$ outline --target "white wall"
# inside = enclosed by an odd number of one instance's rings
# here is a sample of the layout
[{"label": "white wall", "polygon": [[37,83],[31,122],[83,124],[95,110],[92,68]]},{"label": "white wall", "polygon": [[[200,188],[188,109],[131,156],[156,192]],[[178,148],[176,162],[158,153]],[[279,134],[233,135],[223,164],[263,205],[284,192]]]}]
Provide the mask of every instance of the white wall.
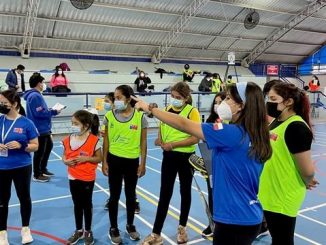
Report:
[{"label": "white wall", "polygon": [[[139,62],[109,61],[66,59],[68,60],[49,58],[37,58],[23,59],[19,57],[0,56],[0,69],[10,69],[15,67],[19,64],[23,64],[26,68],[25,75],[26,88],[29,88],[28,82],[29,78],[34,71],[45,70],[51,70],[60,63],[65,62],[69,65],[72,71],[66,73],[70,83],[69,87],[72,89],[72,92],[95,92],[106,93],[113,90],[118,86],[122,84],[133,84],[137,76],[129,74],[137,68],[145,71],[151,79],[156,91],[158,92],[174,83],[182,80],[182,76],[163,74],[163,79],[161,79],[159,74],[154,73],[154,67],[159,67],[168,71],[172,71],[176,73],[182,73],[183,69],[183,64],[162,64],[156,65],[151,63]],[[255,78],[249,69],[242,67],[236,67],[239,76],[239,81],[246,81],[251,80],[261,85],[265,82],[265,78]],[[223,78],[226,70],[226,66],[216,65],[200,65],[190,64],[192,70],[202,70],[219,73]],[[190,85],[192,90],[197,91],[199,83],[204,77],[200,75],[196,75]],[[96,70],[105,70],[118,71],[118,73],[104,74],[89,74],[89,71]],[[6,87],[4,82],[7,72],[0,72],[0,85]],[[43,72],[42,74],[48,82],[51,78],[52,72]],[[230,67],[229,74],[235,75],[235,70]]]}]

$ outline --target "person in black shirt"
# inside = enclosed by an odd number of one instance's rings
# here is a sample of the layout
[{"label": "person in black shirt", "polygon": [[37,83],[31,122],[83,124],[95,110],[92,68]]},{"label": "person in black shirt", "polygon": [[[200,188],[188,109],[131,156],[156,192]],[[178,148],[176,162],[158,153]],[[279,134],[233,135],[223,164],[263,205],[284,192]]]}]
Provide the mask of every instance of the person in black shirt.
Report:
[{"label": "person in black shirt", "polygon": [[145,75],[144,71],[140,71],[139,76],[135,81],[134,83],[136,86],[136,91],[141,93],[148,92],[146,91],[147,87],[147,84],[150,84],[151,83],[151,79]]}]

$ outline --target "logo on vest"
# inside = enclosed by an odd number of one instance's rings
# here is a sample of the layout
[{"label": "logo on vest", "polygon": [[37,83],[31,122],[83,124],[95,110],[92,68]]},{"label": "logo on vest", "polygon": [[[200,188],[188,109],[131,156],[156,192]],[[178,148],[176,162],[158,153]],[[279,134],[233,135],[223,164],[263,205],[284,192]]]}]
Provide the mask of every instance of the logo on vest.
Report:
[{"label": "logo on vest", "polygon": [[137,130],[138,129],[138,125],[130,125],[130,129],[133,130]]},{"label": "logo on vest", "polygon": [[80,151],[80,156],[88,156],[88,153],[83,151]]},{"label": "logo on vest", "polygon": [[278,137],[279,136],[275,133],[270,133],[270,139],[274,141],[276,141]]},{"label": "logo on vest", "polygon": [[13,132],[15,133],[22,134],[23,133],[23,129],[21,128],[14,128]]}]

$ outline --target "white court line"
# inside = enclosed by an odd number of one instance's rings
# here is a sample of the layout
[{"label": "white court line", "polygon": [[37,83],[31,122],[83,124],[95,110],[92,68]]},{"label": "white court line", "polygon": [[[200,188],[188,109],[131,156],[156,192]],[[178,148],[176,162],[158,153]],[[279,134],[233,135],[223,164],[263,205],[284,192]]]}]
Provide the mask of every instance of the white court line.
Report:
[{"label": "white court line", "polygon": [[321,146],[326,147],[326,144],[313,143],[313,145]]},{"label": "white court line", "polygon": [[[63,195],[65,196],[60,196],[44,199],[43,199],[32,201],[32,204],[37,203],[47,202],[50,201],[54,201],[67,198],[71,197],[71,195]],[[8,206],[9,208],[11,207],[15,207],[20,206],[20,203],[16,203],[18,204],[13,204]],[[104,191],[101,190],[97,190],[93,191],[93,193],[102,192]]]},{"label": "white court line", "polygon": [[311,156],[314,157],[326,156],[326,153],[321,153],[323,154],[315,154]]},{"label": "white court line", "polygon": [[309,217],[302,214],[298,214],[298,216],[302,217],[313,222],[314,222],[323,226],[326,226],[326,223],[324,223],[315,219]]},{"label": "white court line", "polygon": [[299,238],[303,240],[307,241],[311,244],[318,245],[322,245],[322,244],[312,240],[304,236],[300,235],[296,233],[294,235]]},{"label": "white court line", "polygon": [[[135,218],[139,219],[141,221],[147,226],[152,229],[153,229],[153,225],[151,224],[146,220],[139,215],[135,215]],[[163,233],[161,233],[161,236],[168,242],[173,245],[177,245],[177,243],[176,243],[169,238],[168,236]],[[102,187],[102,186],[95,182],[95,186],[96,186],[104,192],[109,196],[110,195],[109,191],[108,191]],[[126,208],[125,202],[124,204],[123,202],[119,200],[119,204],[124,208]]]},{"label": "white court line", "polygon": [[187,245],[195,244],[203,241],[209,241],[209,240],[202,238],[201,238],[187,242]]},{"label": "white court line", "polygon": [[304,212],[315,210],[322,207],[326,206],[326,202],[322,204],[321,204],[311,207],[306,208],[299,211],[300,214]]},{"label": "white court line", "polygon": [[[161,171],[155,169],[147,166],[145,167],[148,168],[153,171],[157,173],[161,174]],[[157,158],[153,157],[149,155],[147,155],[148,157],[158,161],[161,162],[161,160]],[[207,197],[208,195],[208,193],[204,191],[201,192],[206,195]],[[197,191],[197,188],[194,186],[192,186],[192,190],[193,189]],[[180,182],[178,178],[175,179],[177,180],[175,181]],[[203,178],[201,175],[197,175],[200,176]]]},{"label": "white court line", "polygon": [[[137,188],[146,194],[150,196],[156,200],[159,201],[159,197],[143,188],[138,185],[137,184]],[[190,220],[196,224],[202,227],[202,228],[206,228],[207,226],[196,219],[192,217],[189,214],[188,219]],[[179,214],[180,214],[180,210],[170,204],[169,207],[172,210]]]},{"label": "white court line", "polygon": [[51,153],[52,153],[56,156],[61,160],[62,160],[62,157],[54,151],[51,151]]}]

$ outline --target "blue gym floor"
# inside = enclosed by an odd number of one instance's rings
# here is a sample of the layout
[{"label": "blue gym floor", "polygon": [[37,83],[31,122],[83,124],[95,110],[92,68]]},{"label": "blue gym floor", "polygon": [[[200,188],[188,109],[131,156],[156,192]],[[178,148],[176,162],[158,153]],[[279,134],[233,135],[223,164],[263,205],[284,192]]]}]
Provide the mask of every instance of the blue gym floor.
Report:
[{"label": "blue gym floor", "polygon": [[[64,244],[65,240],[71,235],[75,228],[73,212],[73,206],[69,191],[66,167],[61,160],[63,149],[60,142],[56,140],[49,162],[49,171],[56,173],[49,183],[40,183],[32,182],[32,191],[33,209],[30,227],[33,233],[34,244]],[[316,176],[320,183],[317,189],[308,192],[297,220],[295,245],[312,244],[326,244],[326,124],[315,124],[315,140],[312,151],[317,170]],[[151,131],[148,136],[148,147],[147,170],[146,175],[138,181],[137,193],[141,208],[140,214],[135,216],[135,224],[143,238],[150,233],[156,212],[160,187],[160,168],[162,156],[162,150],[154,146],[154,141],[157,133]],[[99,166],[97,174],[96,185],[94,189],[93,202],[94,207],[93,220],[93,231],[96,244],[106,244],[110,243],[106,233],[110,225],[107,212],[103,208],[106,200],[109,196],[107,177],[103,176]],[[208,244],[212,242],[201,238],[201,232],[208,224],[207,218],[197,190],[193,182],[192,205],[188,225],[189,244]],[[162,233],[165,244],[176,244],[176,235],[180,204],[179,185],[176,181],[173,197],[170,204],[170,209]],[[18,200],[13,189],[9,210],[8,229],[10,244],[21,244],[20,231],[21,225]],[[124,244],[137,244],[128,239],[125,233],[125,226],[126,218],[124,193],[122,193],[119,212],[119,226]],[[205,180],[201,176],[196,175],[199,184],[207,197]],[[253,244],[270,244],[270,237],[266,236],[258,240]]]}]

